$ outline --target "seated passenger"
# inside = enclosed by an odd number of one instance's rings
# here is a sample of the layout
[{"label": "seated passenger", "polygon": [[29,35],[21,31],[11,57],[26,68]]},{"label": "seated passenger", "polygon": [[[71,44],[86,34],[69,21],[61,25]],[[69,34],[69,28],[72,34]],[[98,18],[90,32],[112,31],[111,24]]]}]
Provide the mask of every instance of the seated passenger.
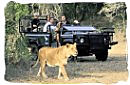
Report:
[{"label": "seated passenger", "polygon": [[80,26],[80,22],[78,20],[74,20],[73,25],[76,26]]},{"label": "seated passenger", "polygon": [[62,25],[70,24],[64,15],[62,15],[61,18],[61,20],[60,20],[62,23]]},{"label": "seated passenger", "polygon": [[47,15],[46,18],[46,19],[48,23],[50,19],[50,15]]},{"label": "seated passenger", "polygon": [[34,18],[31,23],[32,30],[35,31],[37,30],[39,25],[40,25],[39,15],[36,13],[34,14]]},{"label": "seated passenger", "polygon": [[43,28],[43,32],[48,32],[48,27],[49,25],[53,25],[54,23],[54,18],[52,17],[50,17],[48,23],[47,21]]}]

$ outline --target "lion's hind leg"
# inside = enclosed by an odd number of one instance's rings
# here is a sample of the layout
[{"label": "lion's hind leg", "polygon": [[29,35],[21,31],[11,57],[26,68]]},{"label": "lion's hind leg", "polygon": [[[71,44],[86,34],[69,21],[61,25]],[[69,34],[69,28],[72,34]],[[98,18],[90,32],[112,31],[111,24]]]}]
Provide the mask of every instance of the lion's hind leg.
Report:
[{"label": "lion's hind leg", "polygon": [[38,72],[37,75],[38,76],[40,76],[41,72],[41,67],[40,67]]}]

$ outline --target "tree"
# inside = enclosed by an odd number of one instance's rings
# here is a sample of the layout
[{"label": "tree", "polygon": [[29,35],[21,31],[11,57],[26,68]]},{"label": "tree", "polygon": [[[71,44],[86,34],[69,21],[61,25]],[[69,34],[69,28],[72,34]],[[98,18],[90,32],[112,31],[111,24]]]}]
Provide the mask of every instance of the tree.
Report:
[{"label": "tree", "polygon": [[41,11],[39,11],[41,15],[48,15],[53,16],[58,20],[61,15],[62,15],[63,12],[62,8],[63,10],[62,5],[63,4],[40,4],[40,9],[39,10]]},{"label": "tree", "polygon": [[126,4],[123,2],[119,2],[115,3],[104,3],[104,6],[102,8],[98,13],[98,14],[102,14],[109,18],[111,23],[112,21],[114,25],[114,27],[119,28],[124,28],[125,30],[126,26],[126,22],[127,18],[126,11]]},{"label": "tree", "polygon": [[103,4],[104,3],[69,3],[67,4],[63,4],[63,13],[68,17],[71,22],[73,22],[74,19],[76,19],[80,21],[81,22],[87,19],[89,19],[90,22],[92,22],[92,21],[95,17],[96,16],[98,11],[102,8]]},{"label": "tree", "polygon": [[12,59],[10,60],[12,61],[9,61],[14,63],[19,61],[23,56],[27,56],[28,55],[28,51],[26,47],[25,40],[24,40],[25,38],[20,36],[18,29],[18,22],[19,18],[28,14],[29,13],[28,8],[28,6],[26,5],[21,4],[13,2],[14,1],[12,1],[8,3],[6,8],[5,9],[5,22],[6,20],[5,28],[6,32],[5,30],[6,34],[5,39],[6,39],[5,42],[5,58],[8,60]]}]

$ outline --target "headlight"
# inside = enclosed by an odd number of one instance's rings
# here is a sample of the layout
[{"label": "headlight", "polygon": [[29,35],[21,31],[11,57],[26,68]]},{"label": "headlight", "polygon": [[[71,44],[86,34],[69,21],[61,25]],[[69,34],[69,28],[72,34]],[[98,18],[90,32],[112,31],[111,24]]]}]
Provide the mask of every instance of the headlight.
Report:
[{"label": "headlight", "polygon": [[104,44],[106,45],[110,43],[108,41],[105,37],[104,39]]},{"label": "headlight", "polygon": [[80,38],[80,43],[84,43],[85,39],[84,41],[84,38]]},{"label": "headlight", "polygon": [[105,37],[104,40],[105,43],[107,41]]}]

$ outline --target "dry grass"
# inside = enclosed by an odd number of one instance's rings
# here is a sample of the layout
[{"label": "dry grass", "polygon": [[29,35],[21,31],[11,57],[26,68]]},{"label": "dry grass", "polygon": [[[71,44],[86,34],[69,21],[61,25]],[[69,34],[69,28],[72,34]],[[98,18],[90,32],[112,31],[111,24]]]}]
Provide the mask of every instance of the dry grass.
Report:
[{"label": "dry grass", "polygon": [[116,41],[118,41],[118,44],[114,46],[113,46],[111,50],[109,50],[109,55],[127,55],[128,54],[127,51],[128,50],[127,47],[127,39],[125,37],[125,33],[120,31],[117,31],[114,36],[113,39]]}]

